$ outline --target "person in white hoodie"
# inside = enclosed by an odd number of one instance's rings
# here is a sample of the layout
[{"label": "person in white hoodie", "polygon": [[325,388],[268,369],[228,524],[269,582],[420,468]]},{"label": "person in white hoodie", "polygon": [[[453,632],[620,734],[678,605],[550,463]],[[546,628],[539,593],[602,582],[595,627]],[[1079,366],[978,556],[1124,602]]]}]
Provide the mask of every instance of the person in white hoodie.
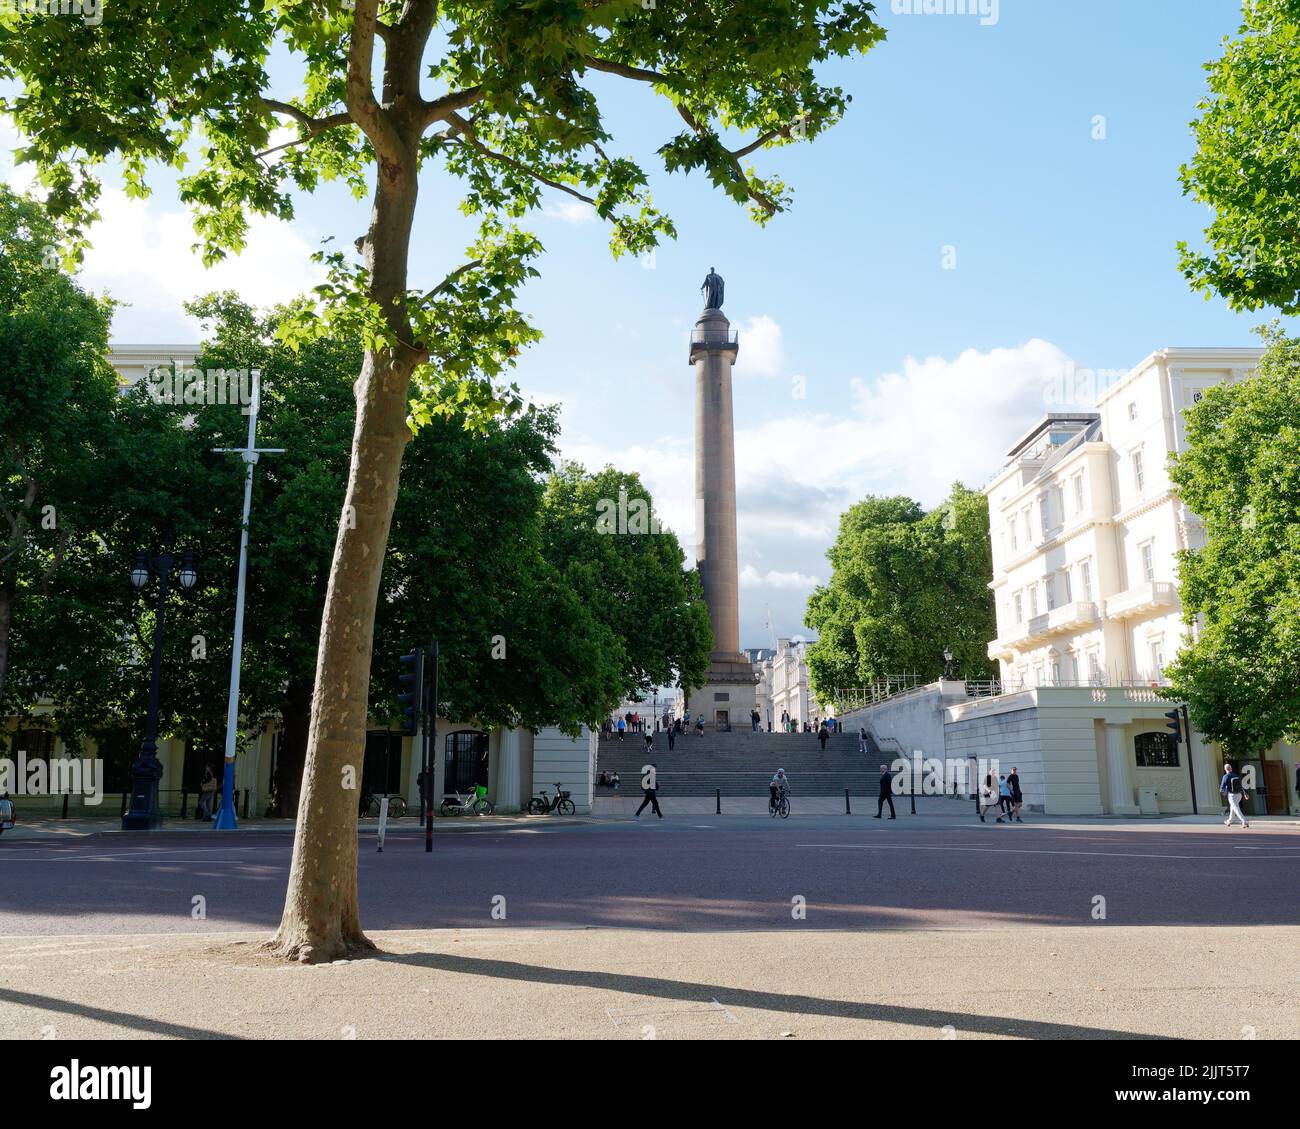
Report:
[{"label": "person in white hoodie", "polygon": [[[998,776],[990,770],[986,775],[980,788],[979,807],[979,817],[981,822],[986,822],[985,815],[988,811],[1000,808],[1001,799]],[[999,815],[997,822],[1004,822]]]}]

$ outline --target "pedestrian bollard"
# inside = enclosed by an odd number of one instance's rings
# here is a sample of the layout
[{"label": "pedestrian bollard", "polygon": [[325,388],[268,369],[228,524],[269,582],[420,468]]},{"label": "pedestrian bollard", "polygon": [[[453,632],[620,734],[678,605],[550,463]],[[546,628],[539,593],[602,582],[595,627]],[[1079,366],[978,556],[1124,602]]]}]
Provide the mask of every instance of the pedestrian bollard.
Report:
[{"label": "pedestrian bollard", "polygon": [[850,800],[850,793],[848,787],[845,790],[845,803],[846,815],[851,815]]},{"label": "pedestrian bollard", "polygon": [[915,792],[913,788],[909,793],[910,798],[911,814],[916,815],[915,802]]},{"label": "pedestrian bollard", "polygon": [[378,853],[382,853],[385,838],[388,815],[388,808],[389,800],[387,796],[383,796],[380,800],[380,807],[378,829],[377,835],[378,839]]},{"label": "pedestrian bollard", "polygon": [[720,788],[715,789],[716,797],[716,810],[715,814],[721,815],[721,801]]},{"label": "pedestrian bollard", "polygon": [[66,819],[68,816],[69,794],[65,792],[62,799],[62,813],[61,818]]}]

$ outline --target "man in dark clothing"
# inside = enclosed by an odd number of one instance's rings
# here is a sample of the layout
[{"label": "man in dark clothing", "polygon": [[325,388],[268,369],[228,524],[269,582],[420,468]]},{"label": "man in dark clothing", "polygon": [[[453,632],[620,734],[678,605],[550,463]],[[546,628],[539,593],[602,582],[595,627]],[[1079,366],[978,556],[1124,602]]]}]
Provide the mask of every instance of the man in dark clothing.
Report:
[{"label": "man in dark clothing", "polygon": [[888,802],[891,814],[890,819],[895,819],[896,815],[892,799],[892,784],[893,778],[888,765],[884,764],[879,766],[881,774],[879,784],[878,810],[875,818],[881,818],[884,804]]},{"label": "man in dark clothing", "polygon": [[663,816],[657,801],[657,767],[652,763],[644,774],[642,780],[644,799],[634,816],[638,817],[647,805],[651,806],[654,813],[662,820]]},{"label": "man in dark clothing", "polygon": [[1020,816],[1020,811],[1024,800],[1017,769],[1014,765],[1011,772],[1007,777],[1007,782],[1011,795],[1012,809],[1009,813],[1009,818],[1013,817],[1016,822],[1023,822]]},{"label": "man in dark clothing", "polygon": [[824,722],[819,729],[818,734],[818,738],[821,751],[824,752],[828,738],[829,732]]},{"label": "man in dark clothing", "polygon": [[675,742],[676,730],[675,726],[669,725],[667,728],[667,742],[669,751],[673,750]]}]

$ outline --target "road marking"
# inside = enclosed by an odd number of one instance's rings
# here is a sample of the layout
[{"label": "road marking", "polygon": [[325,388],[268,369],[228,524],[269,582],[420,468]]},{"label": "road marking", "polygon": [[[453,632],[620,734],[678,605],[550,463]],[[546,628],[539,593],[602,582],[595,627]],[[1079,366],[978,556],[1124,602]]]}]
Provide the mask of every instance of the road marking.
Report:
[{"label": "road marking", "polygon": [[[810,844],[804,843],[795,846],[816,849],[926,851],[941,851],[977,853],[1004,853],[1027,854],[1070,855],[1089,857],[1112,857],[1190,860],[1235,859],[1234,855],[1192,855],[1122,852],[1080,851],[1018,848],[1013,848],[864,844],[836,844],[828,843]],[[1290,855],[1278,854],[1259,857],[1264,858],[1291,859]]]}]

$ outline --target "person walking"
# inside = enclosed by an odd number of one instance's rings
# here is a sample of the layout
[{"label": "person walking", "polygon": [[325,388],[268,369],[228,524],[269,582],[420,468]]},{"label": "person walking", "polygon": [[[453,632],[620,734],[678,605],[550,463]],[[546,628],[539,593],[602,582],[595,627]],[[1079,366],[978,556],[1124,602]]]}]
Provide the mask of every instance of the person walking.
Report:
[{"label": "person walking", "polygon": [[829,731],[824,722],[818,731],[818,739],[821,751],[824,753],[829,735]]},{"label": "person walking", "polygon": [[676,726],[669,724],[666,729],[668,750],[671,751],[674,749],[676,733]]},{"label": "person walking", "polygon": [[1001,810],[1006,817],[1006,822],[1011,822],[1013,805],[1011,788],[1004,774],[999,779],[999,805]]},{"label": "person walking", "polygon": [[657,798],[657,766],[652,763],[648,766],[651,770],[642,778],[643,794],[644,798],[642,803],[634,815],[638,818],[647,805],[651,806],[655,815],[662,819],[663,815],[660,809]]},{"label": "person walking", "polygon": [[[985,817],[987,812],[999,806],[1000,800],[1000,792],[996,777],[989,770],[980,789],[980,800],[978,810],[979,817],[981,822],[986,822]],[[997,822],[1002,823],[1002,819],[998,817]]]},{"label": "person walking", "polygon": [[1250,826],[1240,807],[1244,794],[1244,788],[1241,774],[1235,771],[1231,763],[1225,761],[1224,768],[1224,774],[1221,780],[1220,789],[1221,795],[1225,798],[1229,808],[1228,817],[1224,823],[1225,827],[1231,825],[1234,816],[1239,820],[1243,828]]},{"label": "person walking", "polygon": [[1017,767],[1013,766],[1011,772],[1007,777],[1007,783],[1010,789],[1013,808],[1013,815],[1015,822],[1023,822],[1020,816],[1021,807],[1023,803],[1023,796]]},{"label": "person walking", "polygon": [[644,735],[644,754],[647,755],[653,751],[653,736],[647,732]]},{"label": "person walking", "polygon": [[200,786],[200,798],[196,809],[195,818],[201,820],[210,820],[212,816],[212,810],[218,786],[216,778],[210,765],[205,765]]},{"label": "person walking", "polygon": [[896,815],[892,798],[893,786],[893,777],[887,764],[880,764],[880,771],[878,809],[874,818],[881,819],[884,804],[888,801],[890,812],[890,820],[895,819]]},{"label": "person walking", "polygon": [[620,742],[624,741],[624,736],[626,725],[625,718],[620,717],[617,722],[617,735]]}]

